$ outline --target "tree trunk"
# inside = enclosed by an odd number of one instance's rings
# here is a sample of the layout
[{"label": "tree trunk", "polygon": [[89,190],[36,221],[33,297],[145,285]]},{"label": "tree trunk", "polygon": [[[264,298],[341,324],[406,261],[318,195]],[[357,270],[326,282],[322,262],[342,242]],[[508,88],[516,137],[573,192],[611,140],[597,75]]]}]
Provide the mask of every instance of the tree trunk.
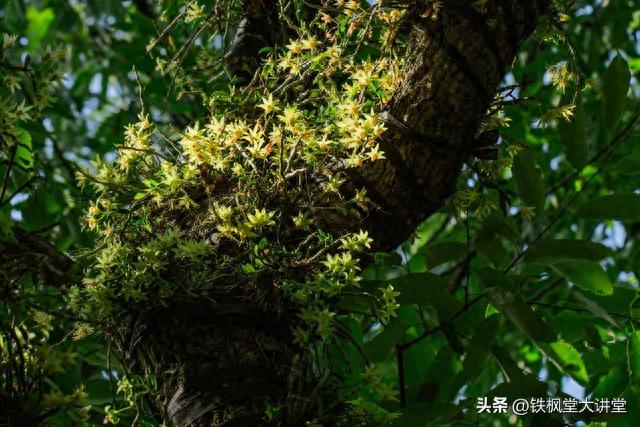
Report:
[{"label": "tree trunk", "polygon": [[487,2],[486,13],[480,14],[464,0],[447,0],[438,14],[416,19],[413,25],[402,83],[394,95],[387,109],[391,116],[411,129],[411,133],[390,127],[383,137],[381,148],[386,154],[386,160],[367,163],[354,177],[354,183],[367,187],[369,197],[381,207],[366,219],[366,227],[373,236],[376,250],[391,250],[403,242],[424,219],[439,209],[454,190],[456,181],[464,161],[471,153],[476,134],[506,69],[548,6],[546,0],[532,1],[501,0]]},{"label": "tree trunk", "polygon": [[[351,174],[349,185],[352,189],[366,187],[369,197],[377,207],[361,222],[345,218],[335,222],[334,231],[366,229],[374,239],[375,250],[390,250],[405,240],[421,221],[440,208],[453,191],[462,165],[472,148],[476,133],[507,67],[548,6],[547,0],[527,1],[512,0],[488,1],[483,11],[476,10],[466,0],[446,0],[438,11],[417,10],[412,15],[409,45],[402,81],[388,106],[386,114],[389,123],[398,122],[403,125],[390,124],[380,144],[388,159],[369,163]],[[289,319],[277,315],[287,311],[275,309],[267,312],[247,304],[242,295],[225,295],[223,304],[214,296],[209,300],[183,301],[136,322],[131,328],[130,346],[126,352],[159,377],[162,388],[156,399],[167,421],[182,425],[215,426],[246,426],[269,425],[264,419],[266,405],[284,405],[288,414],[308,416],[295,399],[297,391],[290,382],[289,374],[296,366]],[[287,306],[286,300],[265,290],[264,298],[275,306]],[[290,425],[304,425],[298,417],[288,416]]]}]

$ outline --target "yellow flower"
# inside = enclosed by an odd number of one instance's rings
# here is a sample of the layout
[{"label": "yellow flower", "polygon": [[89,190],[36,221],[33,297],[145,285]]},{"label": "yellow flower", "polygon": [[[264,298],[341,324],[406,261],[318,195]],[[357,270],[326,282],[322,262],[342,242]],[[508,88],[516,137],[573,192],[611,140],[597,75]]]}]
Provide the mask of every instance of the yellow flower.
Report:
[{"label": "yellow flower", "polygon": [[217,135],[223,134],[225,132],[226,128],[225,118],[219,119],[221,120],[218,119],[214,116],[212,116],[210,120],[209,124],[206,125],[207,130],[209,131],[212,136]]},{"label": "yellow flower", "polygon": [[277,103],[273,98],[273,94],[269,94],[269,96],[265,98],[266,97],[262,97],[262,103],[257,106],[265,111],[264,112],[268,114],[275,111],[279,110],[279,106],[278,108]]},{"label": "yellow flower", "polygon": [[292,67],[294,62],[293,61],[289,55],[286,56],[280,59],[280,61],[277,65],[278,69],[284,70],[288,69]]},{"label": "yellow flower", "polygon": [[274,126],[272,130],[269,134],[269,138],[272,142],[276,143],[280,143],[281,142],[283,137],[283,133],[281,127],[277,126]]},{"label": "yellow flower", "polygon": [[364,160],[363,156],[359,154],[353,153],[346,159],[345,164],[346,168],[361,167],[362,165]]},{"label": "yellow flower", "polygon": [[352,118],[347,116],[337,122],[336,121],[336,125],[341,132],[348,135],[352,133],[358,126],[358,125],[357,121]]},{"label": "yellow flower", "polygon": [[152,126],[149,120],[148,115],[144,114],[142,112],[138,114],[138,122],[137,124],[140,129],[148,129]]},{"label": "yellow flower", "polygon": [[375,138],[377,138],[381,136],[386,130],[386,128],[383,123],[378,123],[380,124],[375,125],[372,131],[373,134]]},{"label": "yellow flower", "polygon": [[6,74],[3,80],[4,85],[9,89],[12,94],[14,94],[16,89],[20,90],[20,85],[18,81],[15,77],[15,76],[11,74]]},{"label": "yellow flower", "polygon": [[320,15],[321,20],[324,24],[328,24],[328,23],[332,22],[332,20],[331,16],[323,12],[321,12]]},{"label": "yellow flower", "polygon": [[360,112],[360,107],[358,103],[354,100],[348,99],[350,100],[346,100],[342,103],[337,105],[338,110],[343,113],[346,114],[353,116],[357,116]]},{"label": "yellow flower", "polygon": [[293,221],[296,229],[304,229],[308,227],[311,223],[311,221],[308,217],[307,213],[300,212],[297,216],[293,217]]},{"label": "yellow flower", "polygon": [[326,134],[323,138],[317,141],[316,142],[317,147],[321,150],[325,150],[329,148],[331,144],[332,141],[328,139],[327,140]]},{"label": "yellow flower", "polygon": [[300,74],[301,70],[300,65],[296,62],[292,62],[290,65],[290,71],[291,73],[296,75]]},{"label": "yellow flower", "polygon": [[307,50],[314,51],[317,49],[319,42],[312,36],[307,37],[307,38],[302,40],[302,45],[303,49]]},{"label": "yellow flower", "polygon": [[385,158],[384,153],[384,152],[379,150],[379,146],[377,143],[375,146],[371,148],[368,154],[371,161],[373,161],[380,160]]},{"label": "yellow flower", "polygon": [[554,108],[550,109],[539,118],[539,125],[544,126],[548,125],[552,122],[561,119],[568,121],[570,121],[573,115],[573,112],[575,108],[575,105],[567,105]]},{"label": "yellow flower", "polygon": [[264,131],[258,122],[255,124],[253,129],[248,130],[248,132],[244,135],[243,139],[255,146],[261,144],[263,139]]},{"label": "yellow flower", "polygon": [[324,186],[327,191],[332,192],[339,193],[340,188],[343,182],[344,181],[338,178],[339,177],[333,176],[329,181],[324,184]]},{"label": "yellow flower", "polygon": [[225,142],[227,145],[231,145],[237,142],[244,136],[248,129],[248,127],[244,121],[239,120],[234,123],[228,126],[229,135]]},{"label": "yellow flower", "polygon": [[213,207],[214,214],[223,222],[225,223],[229,223],[231,221],[233,213],[233,209],[231,207],[223,205],[219,205],[218,203],[215,203]]},{"label": "yellow flower", "polygon": [[255,209],[254,213],[246,215],[248,219],[247,224],[251,229],[256,228],[258,229],[267,226],[275,224],[275,223],[272,219],[275,213],[271,212],[267,212],[264,208],[260,210]]},{"label": "yellow flower", "polygon": [[291,127],[298,123],[302,116],[301,112],[294,106],[288,105],[290,106],[285,107],[282,114],[277,117],[287,126]]},{"label": "yellow flower", "polygon": [[8,49],[12,47],[16,43],[17,39],[17,34],[13,34],[3,33],[3,49]]},{"label": "yellow flower", "polygon": [[232,237],[234,230],[232,226],[224,224],[222,224],[217,226],[217,229],[223,236],[228,237]]},{"label": "yellow flower", "polygon": [[171,193],[175,193],[176,190],[182,186],[183,182],[182,178],[180,176],[176,165],[167,162],[163,162],[161,169],[163,175],[162,182],[169,190]]},{"label": "yellow flower", "polygon": [[349,0],[344,6],[345,9],[344,12],[347,16],[351,16],[355,10],[356,11],[358,8],[358,2],[355,0]]},{"label": "yellow flower", "polygon": [[100,213],[100,211],[95,202],[90,202],[90,206],[88,210],[88,215],[94,216]]},{"label": "yellow flower", "polygon": [[286,46],[289,51],[290,52],[295,55],[299,55],[303,50],[303,45],[300,41],[295,40]]},{"label": "yellow flower", "polygon": [[363,69],[356,71],[353,75],[353,80],[361,87],[366,87],[370,85],[372,81],[372,72],[364,69]]},{"label": "yellow flower", "polygon": [[242,164],[238,163],[234,163],[232,170],[235,175],[239,176],[243,175],[244,171],[244,168]]},{"label": "yellow flower", "polygon": [[204,16],[204,11],[202,6],[196,1],[191,1],[187,6],[185,17],[185,21],[188,23],[193,22]]},{"label": "yellow flower", "polygon": [[520,212],[523,218],[527,220],[531,220],[535,215],[535,207],[530,207],[526,206],[528,207],[522,207]]}]

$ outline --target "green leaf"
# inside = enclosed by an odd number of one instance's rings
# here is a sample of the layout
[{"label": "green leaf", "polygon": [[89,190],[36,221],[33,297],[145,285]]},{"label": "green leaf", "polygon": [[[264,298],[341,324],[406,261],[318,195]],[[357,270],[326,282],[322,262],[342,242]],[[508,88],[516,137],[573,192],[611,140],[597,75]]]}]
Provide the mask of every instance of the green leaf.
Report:
[{"label": "green leaf", "polygon": [[559,341],[549,344],[541,344],[539,347],[559,369],[570,376],[582,385],[589,385],[589,379],[585,365],[578,351],[570,344],[564,341]]},{"label": "green leaf", "polygon": [[630,83],[630,72],[627,62],[621,55],[617,55],[609,65],[603,76],[603,86],[604,100],[603,119],[606,127],[612,132],[616,129],[624,111],[625,102]]},{"label": "green leaf", "polygon": [[434,425],[450,425],[445,421],[449,420],[461,412],[461,410],[458,406],[448,403],[443,403],[438,402],[427,404],[412,404],[402,409],[402,414],[393,424],[394,427],[416,427]]},{"label": "green leaf", "polygon": [[88,394],[87,403],[92,405],[101,406],[112,402],[113,397],[108,381],[99,379],[92,379],[94,380],[87,381],[84,385],[85,389],[84,391]]},{"label": "green leaf", "polygon": [[613,326],[620,329],[620,326],[607,311],[596,302],[581,293],[577,291],[573,291],[571,294],[573,298],[577,301],[593,314],[596,316],[601,318],[606,321]]},{"label": "green leaf", "polygon": [[493,213],[484,220],[482,227],[476,234],[475,245],[477,251],[489,259],[494,266],[499,266],[503,263],[507,256],[508,252],[503,243],[502,237],[511,241],[517,241],[519,238],[519,233],[512,219],[496,213]]},{"label": "green leaf", "polygon": [[634,194],[609,194],[611,195],[599,196],[591,198],[578,209],[577,213],[581,218],[599,220],[612,219],[634,221],[640,220],[640,195]]},{"label": "green leaf", "polygon": [[599,379],[598,385],[597,385],[592,394],[592,398],[609,398],[612,396],[620,396],[626,384],[626,376],[623,370],[620,366],[615,366]]},{"label": "green leaf", "polygon": [[586,129],[587,124],[583,105],[581,100],[578,100],[576,109],[570,123],[565,120],[560,120],[558,126],[560,141],[566,148],[566,156],[568,161],[577,169],[581,169],[587,164],[588,158],[587,136]]},{"label": "green leaf", "polygon": [[401,307],[396,311],[397,317],[393,318],[388,326],[387,326],[370,341],[366,343],[363,348],[364,352],[370,361],[374,362],[384,360],[389,354],[396,344],[402,342],[405,336],[404,331],[409,327],[420,323],[421,319],[414,307]]},{"label": "green leaf", "polygon": [[536,214],[538,214],[543,210],[545,199],[545,190],[543,180],[542,173],[536,162],[536,154],[534,150],[528,148],[520,151],[513,161],[512,171],[513,177],[517,187],[518,195],[526,205],[536,208]]},{"label": "green leaf", "polygon": [[504,274],[501,270],[489,267],[483,267],[476,270],[475,273],[480,282],[486,287],[498,287],[504,289],[509,290],[513,289],[513,284],[508,276]]},{"label": "green leaf", "polygon": [[491,347],[498,332],[500,317],[495,314],[482,320],[476,329],[472,338],[468,346],[468,350],[464,359],[462,371],[457,378],[455,384],[460,387],[474,379],[485,369],[485,364],[490,352]]},{"label": "green leaf", "polygon": [[557,335],[547,323],[523,301],[519,298],[507,291],[493,286],[485,291],[486,296],[494,307],[507,317],[523,331],[528,337],[537,342],[552,342],[556,340]]},{"label": "green leaf", "polygon": [[7,214],[0,212],[0,242],[18,243],[17,242],[15,235],[12,229],[13,223]]},{"label": "green leaf", "polygon": [[597,261],[611,255],[613,251],[604,245],[586,240],[568,239],[550,239],[539,242],[528,248],[524,256],[524,260],[528,262],[543,264],[554,264],[560,262],[574,260],[588,260]]},{"label": "green leaf", "polygon": [[581,288],[598,295],[611,295],[613,292],[613,287],[608,276],[604,270],[598,263],[591,261],[576,260],[557,263],[552,266],[558,273]]},{"label": "green leaf", "polygon": [[444,321],[440,325],[440,329],[450,347],[456,352],[462,355],[465,351],[465,348],[458,336],[458,334],[455,329],[452,323]]},{"label": "green leaf", "polygon": [[17,165],[24,169],[28,170],[33,168],[33,151],[32,140],[31,136],[28,132],[23,129],[17,128],[15,135],[18,141],[15,157],[15,161]]},{"label": "green leaf", "polygon": [[613,170],[619,173],[629,175],[636,175],[640,174],[640,152],[636,152],[632,154],[625,157],[620,160],[613,166]]},{"label": "green leaf", "polygon": [[[523,375],[515,379],[513,379],[507,375],[509,382],[500,384],[491,390],[487,395],[490,399],[495,396],[506,397],[509,402],[511,402],[517,398],[546,397],[548,387],[545,383],[538,380],[532,375],[524,375]],[[543,425],[541,424],[526,424],[529,425]],[[549,427],[547,423],[544,427]]]},{"label": "green leaf", "polygon": [[628,339],[627,350],[627,355],[629,375],[630,381],[634,384],[640,384],[640,331],[635,331],[630,335]]},{"label": "green leaf", "polygon": [[[510,355],[506,349],[498,345],[491,346],[491,351],[504,373],[507,379],[511,383],[523,383],[527,382],[527,378],[532,378],[532,376],[528,374],[520,368]],[[519,391],[527,393],[525,392],[527,391],[521,390]]]},{"label": "green leaf", "polygon": [[483,221],[483,231],[487,232],[494,236],[498,235],[512,241],[518,241],[520,237],[520,234],[516,225],[511,217],[505,216],[494,212]]},{"label": "green leaf", "polygon": [[585,334],[584,322],[589,320],[584,314],[569,310],[564,310],[548,320],[559,333],[562,340],[571,343],[583,338]]},{"label": "green leaf", "polygon": [[467,252],[467,244],[460,242],[442,242],[430,245],[424,248],[424,252],[427,263],[430,268],[432,268],[447,262],[457,260],[463,258]]},{"label": "green leaf", "polygon": [[458,390],[453,387],[455,379],[461,368],[459,357],[448,345],[439,350],[437,355],[429,367],[423,383],[420,387],[419,396],[424,401],[448,401],[454,398]]},{"label": "green leaf", "polygon": [[39,46],[43,38],[47,33],[51,24],[56,16],[51,8],[46,8],[40,11],[31,6],[27,10],[26,14],[28,22],[26,32],[27,38],[29,39],[29,43],[31,50],[37,49]]},{"label": "green leaf", "polygon": [[375,307],[374,300],[370,296],[362,294],[355,294],[353,295],[349,295],[341,296],[336,303],[336,307],[339,311],[357,313],[369,313],[371,309]]},{"label": "green leaf", "polygon": [[483,230],[482,230],[476,234],[475,245],[478,252],[484,256],[495,266],[499,266],[503,264],[508,254],[507,251],[502,243],[502,239],[490,234]]},{"label": "green leaf", "polygon": [[461,305],[459,301],[449,293],[450,283],[439,276],[428,272],[411,274],[391,280],[395,290],[401,294],[395,299],[400,305],[415,304],[429,305],[435,308],[441,320],[448,319],[460,309]]},{"label": "green leaf", "polygon": [[29,231],[34,231],[43,229],[58,221],[59,216],[62,214],[64,206],[59,194],[51,191],[47,188],[41,187],[34,193],[28,199],[22,206],[23,218],[22,227]]}]

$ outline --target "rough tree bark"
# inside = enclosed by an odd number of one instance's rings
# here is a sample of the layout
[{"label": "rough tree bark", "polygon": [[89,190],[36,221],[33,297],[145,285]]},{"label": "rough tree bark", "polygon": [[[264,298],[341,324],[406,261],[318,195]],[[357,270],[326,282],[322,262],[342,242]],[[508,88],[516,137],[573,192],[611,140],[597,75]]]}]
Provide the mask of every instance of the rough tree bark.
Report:
[{"label": "rough tree bark", "polygon": [[391,126],[380,145],[387,155],[387,160],[369,163],[354,176],[354,181],[365,185],[369,195],[382,208],[366,219],[366,227],[371,231],[377,250],[391,250],[406,239],[421,221],[440,208],[453,191],[457,177],[465,159],[471,152],[477,131],[507,67],[513,60],[523,42],[535,28],[539,19],[548,8],[547,0],[529,1],[504,0],[487,2],[486,13],[480,14],[465,0],[448,0],[443,3],[443,9],[436,19],[416,19],[413,24],[402,82],[393,97],[386,111],[421,137],[416,137]]},{"label": "rough tree bark", "polygon": [[[420,222],[440,208],[453,191],[456,180],[483,118],[507,67],[549,6],[546,0],[525,1],[505,0],[487,2],[484,11],[479,12],[466,0],[446,0],[438,14],[428,16],[418,7],[413,11],[403,80],[388,106],[385,118],[398,121],[404,125],[390,125],[380,144],[388,159],[371,163],[351,174],[350,187],[368,189],[368,195],[378,207],[360,222],[344,219],[333,224],[335,231],[367,229],[374,239],[376,250],[390,250],[405,240]],[[155,371],[166,389],[156,398],[167,420],[180,425],[249,426],[264,425],[263,416],[266,402],[286,404],[291,391],[287,382],[294,352],[287,322],[246,302],[241,295],[218,306],[214,295],[210,301],[183,301],[133,324],[131,328],[131,355],[145,360],[144,365]],[[252,8],[251,21],[257,19]],[[291,425],[300,425],[299,421],[290,421]]]},{"label": "rough tree bark", "polygon": [[285,27],[278,22],[278,4],[273,0],[243,0],[242,5],[242,16],[237,29],[230,49],[225,56],[225,66],[229,75],[238,77],[243,81],[250,80],[254,71],[258,68],[260,59],[259,50],[266,46],[274,46],[281,38]]}]

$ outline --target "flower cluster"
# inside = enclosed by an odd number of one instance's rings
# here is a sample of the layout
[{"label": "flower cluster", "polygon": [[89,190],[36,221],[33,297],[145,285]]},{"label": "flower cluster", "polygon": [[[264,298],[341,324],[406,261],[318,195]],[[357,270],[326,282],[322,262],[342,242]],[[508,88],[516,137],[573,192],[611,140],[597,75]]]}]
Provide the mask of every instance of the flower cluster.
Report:
[{"label": "flower cluster", "polygon": [[[371,240],[366,232],[333,235],[330,215],[344,215],[359,218],[370,206],[364,188],[345,193],[343,187],[349,169],[386,158],[377,141],[386,129],[376,113],[386,102],[397,81],[395,64],[390,56],[363,56],[353,49],[370,36],[359,20],[364,12],[345,3],[343,13],[333,17],[323,12],[314,28],[304,30],[280,52],[274,54],[265,62],[259,82],[239,90],[232,86],[228,92],[204,96],[210,115],[179,130],[152,123],[145,111],[139,115],[138,122],[128,125],[115,162],[94,161],[90,168],[78,174],[78,181],[91,186],[99,195],[86,211],[85,226],[100,235],[103,242],[82,286],[70,292],[70,300],[75,308],[114,327],[121,326],[123,307],[142,309],[150,303],[167,304],[177,293],[203,292],[224,284],[250,283],[277,271],[290,271],[272,285],[302,307],[296,328],[297,340],[304,346],[318,338],[325,340],[332,338],[335,299],[346,289],[358,289],[360,278],[359,255],[370,249]],[[388,321],[396,307],[393,290],[387,291],[381,300],[379,313]],[[388,23],[400,19],[395,12],[375,10],[375,18]],[[198,15],[195,1],[186,9],[192,21]],[[345,18],[353,23],[349,29],[339,24]]]},{"label": "flower cluster", "polygon": [[[386,129],[378,115],[399,80],[393,53],[372,52],[367,40],[381,35],[371,33],[371,22],[381,20],[386,24],[400,20],[396,13],[374,8],[372,19],[356,5],[347,3],[337,16],[323,12],[311,27],[266,59],[259,76],[251,85],[203,95],[209,114],[179,129],[153,122],[145,110],[127,129],[114,161],[97,160],[78,174],[78,180],[98,194],[85,215],[85,226],[100,237],[82,286],[69,291],[69,306],[112,331],[124,330],[129,324],[127,316],[169,304],[183,295],[206,295],[241,288],[244,296],[265,283],[287,300],[294,340],[304,353],[318,342],[327,345],[337,338],[336,323],[345,314],[336,304],[347,293],[360,293],[361,259],[373,243],[366,230],[348,234],[337,222],[356,224],[371,208],[366,189],[348,186],[350,170],[386,158],[378,142]],[[370,314],[386,324],[395,314],[397,293],[390,287],[376,296]],[[199,13],[193,1],[186,12],[191,20],[197,20]],[[110,408],[107,423],[119,416]],[[370,51],[366,56],[358,51],[365,47]]]},{"label": "flower cluster", "polygon": [[65,60],[66,50],[62,47],[53,47],[49,46],[37,57],[32,58],[28,55],[22,58],[17,35],[3,33],[0,54],[0,79],[3,83],[0,87],[0,133],[7,136],[0,139],[0,151],[4,151],[22,141],[21,136],[24,132],[21,126],[28,122],[39,118],[42,111],[54,101],[53,92],[63,77],[63,69],[60,64]]}]

